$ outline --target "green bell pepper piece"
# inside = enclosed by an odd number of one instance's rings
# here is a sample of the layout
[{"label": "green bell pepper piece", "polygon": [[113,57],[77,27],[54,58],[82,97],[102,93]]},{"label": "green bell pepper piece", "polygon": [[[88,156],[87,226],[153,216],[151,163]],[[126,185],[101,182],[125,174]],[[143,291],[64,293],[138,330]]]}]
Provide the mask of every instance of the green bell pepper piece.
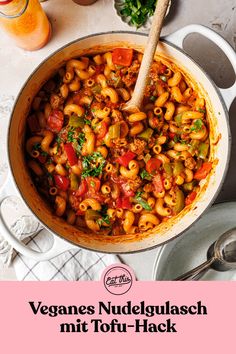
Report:
[{"label": "green bell pepper piece", "polygon": [[173,171],[172,167],[170,163],[164,163],[163,166],[163,168],[167,176],[170,177],[173,175]]},{"label": "green bell pepper piece", "polygon": [[193,190],[197,183],[197,181],[193,180],[193,181],[186,183],[183,184],[183,187],[184,191],[189,192]]},{"label": "green bell pepper piece", "polygon": [[115,123],[115,124],[110,126],[109,129],[108,133],[111,140],[112,139],[116,139],[120,137],[120,123]]},{"label": "green bell pepper piece", "polygon": [[100,218],[102,216],[99,214],[100,213],[96,211],[91,209],[88,209],[85,213],[85,219],[88,220],[96,220]]},{"label": "green bell pepper piece", "polygon": [[181,174],[181,172],[185,171],[184,170],[184,166],[182,162],[180,161],[175,161],[173,165],[173,174],[175,177]]},{"label": "green bell pepper piece", "polygon": [[71,173],[70,176],[70,188],[73,190],[77,190],[78,188],[78,183],[77,176],[73,173]]},{"label": "green bell pepper piece", "polygon": [[174,213],[177,214],[183,209],[184,209],[185,205],[185,198],[183,192],[179,189],[177,189],[176,194],[176,203],[174,207],[173,208]]},{"label": "green bell pepper piece", "polygon": [[207,155],[208,155],[209,147],[209,143],[201,143],[199,146],[198,152],[198,156],[202,159],[206,159]]},{"label": "green bell pepper piece", "polygon": [[149,128],[148,128],[137,136],[140,138],[142,138],[148,141],[151,137],[153,133],[153,129]]},{"label": "green bell pepper piece", "polygon": [[181,126],[182,122],[182,115],[184,114],[181,113],[177,115],[174,117],[174,119],[177,124],[177,126]]},{"label": "green bell pepper piece", "polygon": [[69,126],[76,128],[83,128],[85,124],[84,119],[81,117],[79,117],[75,115],[71,115],[69,119]]}]

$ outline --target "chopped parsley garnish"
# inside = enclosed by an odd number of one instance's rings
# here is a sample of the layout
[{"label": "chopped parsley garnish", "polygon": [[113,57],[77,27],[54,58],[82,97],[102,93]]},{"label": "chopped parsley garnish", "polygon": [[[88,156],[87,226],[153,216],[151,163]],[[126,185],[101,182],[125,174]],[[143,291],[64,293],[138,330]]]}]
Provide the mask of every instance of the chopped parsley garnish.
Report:
[{"label": "chopped parsley garnish", "polygon": [[144,179],[151,180],[152,178],[152,177],[146,170],[142,170],[140,174],[141,178]]},{"label": "chopped parsley garnish", "polygon": [[33,145],[33,149],[35,150],[39,150],[41,148],[41,144],[39,143],[37,143]]},{"label": "chopped parsley garnish", "polygon": [[85,118],[84,119],[85,124],[90,125],[91,125],[91,121]]},{"label": "chopped parsley garnish", "polygon": [[151,96],[150,99],[153,103],[156,99],[156,96]]},{"label": "chopped parsley garnish", "polygon": [[142,191],[138,191],[136,194],[135,198],[140,198],[142,196],[143,192]]},{"label": "chopped parsley garnish", "polygon": [[79,145],[83,146],[82,145],[84,144],[85,140],[85,134],[84,133],[80,133],[77,140]]},{"label": "chopped parsley garnish", "polygon": [[106,216],[103,216],[100,218],[96,220],[97,224],[101,227],[103,224],[104,223],[108,225],[110,225],[110,217],[108,215],[104,215]]},{"label": "chopped parsley garnish", "polygon": [[76,140],[74,137],[74,130],[72,129],[68,131],[67,137],[67,141],[72,143],[73,142],[77,141]]},{"label": "chopped parsley garnish", "polygon": [[53,179],[53,175],[51,173],[47,172],[47,175],[48,179],[52,181]]},{"label": "chopped parsley garnish", "polygon": [[201,108],[198,108],[198,111],[201,113],[205,114],[206,112],[206,110]]},{"label": "chopped parsley garnish", "polygon": [[146,22],[148,17],[153,15],[155,9],[156,1],[157,0],[148,0],[144,1],[136,0],[125,0],[123,4],[122,5],[121,15],[123,16],[130,17],[131,24],[133,24],[137,28],[141,26]]},{"label": "chopped parsley garnish", "polygon": [[136,202],[142,206],[145,210],[151,211],[152,209],[148,203],[141,197],[142,195],[142,191],[141,193],[140,191],[136,193],[135,198],[134,198]]},{"label": "chopped parsley garnish", "polygon": [[100,210],[101,217],[96,220],[96,221],[100,227],[105,223],[105,224],[110,225],[110,218],[107,214],[107,212],[108,206],[104,204],[102,206],[101,212]]},{"label": "chopped parsley garnish", "polygon": [[57,153],[59,149],[60,147],[60,145],[62,141],[60,137],[58,136],[56,137],[57,149]]},{"label": "chopped parsley garnish", "polygon": [[93,177],[97,177],[101,175],[103,170],[103,168],[106,162],[100,152],[95,152],[92,154],[84,157],[82,162],[83,170],[81,177],[84,178],[91,176]]},{"label": "chopped parsley garnish", "polygon": [[193,125],[190,130],[193,131],[197,132],[201,130],[203,125],[203,123],[201,119],[198,119],[194,121]]},{"label": "chopped parsley garnish", "polygon": [[180,137],[177,135],[175,135],[173,140],[174,140],[175,143],[178,143],[180,141]]},{"label": "chopped parsley garnish", "polygon": [[177,135],[175,135],[173,139],[175,143],[179,143],[185,145],[183,144],[187,144],[187,141],[183,139],[181,139],[181,137]]},{"label": "chopped parsley garnish", "polygon": [[80,154],[83,145],[85,142],[85,134],[83,133],[79,133],[77,140],[76,139],[73,141],[77,143],[74,146],[78,154],[79,152]]},{"label": "chopped parsley garnish", "polygon": [[40,150],[41,157],[42,156],[47,157],[48,155],[48,153],[44,151],[41,150],[41,144],[40,143],[36,143],[33,147],[33,150],[39,151]]}]

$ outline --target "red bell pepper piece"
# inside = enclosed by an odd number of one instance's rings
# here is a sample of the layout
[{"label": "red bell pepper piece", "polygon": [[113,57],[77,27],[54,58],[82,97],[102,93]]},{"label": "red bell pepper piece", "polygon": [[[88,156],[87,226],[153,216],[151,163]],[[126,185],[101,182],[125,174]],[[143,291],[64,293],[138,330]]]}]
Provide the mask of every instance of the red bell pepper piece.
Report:
[{"label": "red bell pepper piece", "polygon": [[117,162],[121,165],[125,167],[127,167],[129,163],[132,159],[136,157],[136,154],[130,151],[128,151],[128,152],[124,154],[124,155],[117,158],[116,161]]},{"label": "red bell pepper piece", "polygon": [[205,179],[211,170],[212,168],[212,163],[210,162],[204,162],[200,168],[198,169],[194,175],[194,179],[200,180]]},{"label": "red bell pepper piece", "polygon": [[112,53],[112,62],[117,65],[126,66],[130,66],[132,62],[133,56],[133,49],[125,48],[115,48]]},{"label": "red bell pepper piece", "polygon": [[194,200],[196,198],[197,194],[194,190],[192,193],[191,191],[190,195],[189,193],[185,200],[185,205],[187,206],[191,204]]},{"label": "red bell pepper piece", "polygon": [[57,187],[62,190],[65,191],[69,188],[70,181],[69,180],[67,177],[59,175],[54,175],[54,179]]},{"label": "red bell pepper piece", "polygon": [[75,151],[72,145],[72,143],[66,143],[64,146],[65,151],[69,162],[70,166],[74,166],[76,163],[77,165],[78,159],[76,155]]},{"label": "red bell pepper piece", "polygon": [[88,189],[86,180],[84,179],[82,179],[79,186],[78,190],[76,192],[76,196],[82,196],[86,193]]}]

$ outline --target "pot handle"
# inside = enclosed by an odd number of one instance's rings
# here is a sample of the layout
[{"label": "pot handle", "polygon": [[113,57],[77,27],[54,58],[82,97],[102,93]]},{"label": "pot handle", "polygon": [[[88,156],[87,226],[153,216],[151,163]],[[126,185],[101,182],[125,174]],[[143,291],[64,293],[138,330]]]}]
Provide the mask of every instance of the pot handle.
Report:
[{"label": "pot handle", "polygon": [[[74,248],[76,246],[74,246],[70,243],[65,241],[53,234],[52,234],[54,239],[52,247],[48,250],[44,252],[38,252],[34,250],[33,250],[25,245],[19,240],[14,235],[7,226],[2,216],[1,211],[0,212],[0,235],[2,235],[5,240],[11,244],[14,249],[20,253],[25,256],[33,259],[37,261],[45,261],[55,257],[59,255],[64,252]],[[41,229],[38,233],[43,231]]]},{"label": "pot handle", "polygon": [[[229,60],[233,68],[236,76],[236,54],[234,50],[228,42],[218,34],[214,31],[204,26],[196,24],[192,24],[194,25],[189,25],[169,35],[164,37],[164,39],[176,45],[181,48],[183,48],[183,42],[187,35],[194,33],[198,33],[204,36],[214,42],[217,46],[221,48]],[[228,109],[229,109],[233,101],[236,96],[236,82],[229,88],[225,89],[219,88],[219,90],[224,99],[226,105]]]}]

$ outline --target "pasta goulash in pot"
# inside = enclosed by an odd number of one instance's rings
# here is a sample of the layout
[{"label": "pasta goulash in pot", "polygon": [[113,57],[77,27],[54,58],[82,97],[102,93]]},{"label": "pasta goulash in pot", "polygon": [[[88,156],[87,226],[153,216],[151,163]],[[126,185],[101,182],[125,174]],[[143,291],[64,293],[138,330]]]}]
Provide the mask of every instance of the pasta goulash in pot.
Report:
[{"label": "pasta goulash in pot", "polygon": [[121,111],[122,104],[130,99],[136,81],[142,58],[142,54],[128,48],[116,48],[111,52],[69,60],[42,88],[33,101],[31,110],[27,119],[28,131],[26,144],[27,162],[38,190],[52,205],[56,215],[65,218],[69,224],[86,228],[90,232],[118,235],[144,232],[176,215],[196,199],[199,189],[199,182],[207,177],[212,168],[212,164],[209,160],[209,130],[204,98],[189,85],[180,71],[174,71],[160,61],[154,61],[151,68],[143,102],[143,109],[139,113],[129,114]]}]

